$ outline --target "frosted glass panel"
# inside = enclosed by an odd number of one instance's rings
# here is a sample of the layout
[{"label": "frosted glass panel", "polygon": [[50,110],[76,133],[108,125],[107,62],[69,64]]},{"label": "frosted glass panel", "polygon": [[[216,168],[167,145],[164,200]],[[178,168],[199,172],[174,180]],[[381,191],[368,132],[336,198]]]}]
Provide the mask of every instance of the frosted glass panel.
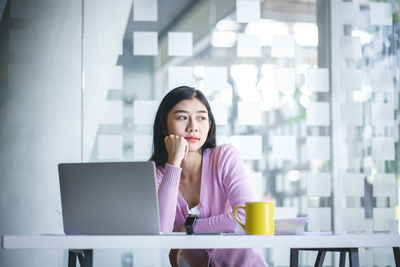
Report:
[{"label": "frosted glass panel", "polygon": [[103,109],[102,123],[107,124],[121,124],[123,120],[123,106],[121,101],[105,101],[105,103]]},{"label": "frosted glass panel", "polygon": [[394,88],[393,79],[393,72],[389,70],[383,69],[375,69],[371,71],[372,90],[375,91],[393,92]]},{"label": "frosted glass panel", "polygon": [[341,54],[343,58],[361,58],[362,54],[361,45],[361,40],[359,37],[341,36],[340,39],[340,44]]},{"label": "frosted glass panel", "polygon": [[307,137],[307,145],[306,143],[307,149],[307,159],[310,160],[318,159],[323,160],[329,160],[330,158],[330,138],[328,137]]},{"label": "frosted glass panel", "polygon": [[137,160],[149,160],[151,156],[153,143],[152,136],[148,135],[150,136],[134,136],[134,159]]},{"label": "frosted glass panel", "polygon": [[395,260],[392,248],[389,248],[385,247],[381,248],[375,247],[377,248],[373,248],[373,255],[374,253],[373,262],[374,266],[389,266],[393,267],[396,266]]},{"label": "frosted glass panel", "polygon": [[390,3],[370,3],[370,21],[371,25],[392,25],[392,4]]},{"label": "frosted glass panel", "polygon": [[228,123],[228,107],[226,103],[222,102],[210,102],[210,106],[215,120],[216,125],[227,125]]},{"label": "frosted glass panel", "polygon": [[354,69],[342,69],[340,73],[340,88],[343,90],[353,91],[357,91],[361,90],[361,75],[360,70]]},{"label": "frosted glass panel", "polygon": [[307,89],[308,90],[312,92],[328,92],[329,90],[329,76],[328,69],[322,68],[311,68],[306,71],[305,78],[305,85]]},{"label": "frosted glass panel", "polygon": [[343,229],[350,232],[361,232],[365,230],[364,228],[365,212],[364,208],[344,208],[343,211]]},{"label": "frosted glass panel", "polygon": [[339,14],[338,14],[340,22],[343,24],[352,25],[357,25],[359,21],[360,11],[360,7],[359,3],[351,2],[341,2],[339,6],[340,10]]},{"label": "frosted glass panel", "polygon": [[274,57],[291,58],[295,56],[295,44],[293,36],[288,35],[286,36],[282,36],[278,35],[273,37],[271,52],[271,56]]},{"label": "frosted glass panel", "polygon": [[355,197],[363,197],[364,195],[364,174],[352,174],[348,173],[346,174],[342,174],[343,185],[342,183],[343,188],[342,192],[344,196]]},{"label": "frosted glass panel", "polygon": [[157,0],[134,0],[133,3],[133,20],[136,21],[157,21]]},{"label": "frosted glass panel", "polygon": [[205,90],[216,91],[224,89],[228,84],[227,81],[227,68],[225,67],[205,67],[204,70],[204,86]]},{"label": "frosted glass panel", "polygon": [[309,173],[307,176],[307,195],[310,196],[320,196],[329,197],[331,194],[331,174],[329,173]]},{"label": "frosted glass panel", "polygon": [[295,69],[293,68],[278,68],[274,70],[275,78],[274,86],[275,84],[275,89],[280,91],[282,92],[293,93],[295,90]]},{"label": "frosted glass panel", "polygon": [[297,208],[291,207],[274,207],[274,215],[275,219],[288,218],[293,218],[297,217]]},{"label": "frosted glass panel", "polygon": [[341,124],[345,125],[354,126],[362,126],[363,124],[363,115],[362,104],[356,103],[345,103],[340,105],[340,112]]},{"label": "frosted glass panel", "polygon": [[395,158],[395,146],[394,139],[390,137],[374,137],[376,138],[372,138],[372,155],[373,159],[378,160],[394,160]]},{"label": "frosted glass panel", "polygon": [[388,104],[372,103],[371,106],[371,117],[372,115],[371,124],[374,126],[394,126],[394,109],[393,104]]},{"label": "frosted glass panel", "polygon": [[260,102],[251,102],[239,101],[238,104],[238,121],[237,121],[239,125],[251,125],[256,126],[261,125],[262,121],[262,115],[261,111]]},{"label": "frosted glass panel", "polygon": [[390,231],[394,229],[395,227],[395,209],[393,208],[374,208],[373,211],[373,227],[374,231]]},{"label": "frosted glass panel", "polygon": [[261,55],[261,48],[259,38],[259,37],[260,36],[256,35],[238,34],[237,45],[237,56],[240,57],[260,57]]},{"label": "frosted glass panel", "polygon": [[330,122],[329,121],[330,119],[329,104],[327,101],[326,103],[320,102],[310,102],[307,107],[306,112],[306,124],[309,126],[329,126]]},{"label": "frosted glass panel", "polygon": [[133,32],[133,43],[134,41],[133,50],[134,48],[133,54],[135,55],[146,56],[150,56],[157,55],[158,53],[158,41],[157,32],[146,32],[142,31],[144,32]]},{"label": "frosted glass panel", "polygon": [[395,174],[377,174],[374,176],[373,189],[373,196],[378,197],[395,197],[396,195],[396,189]]},{"label": "frosted glass panel", "polygon": [[254,160],[261,159],[262,157],[262,137],[260,136],[232,136],[231,141],[234,146],[240,151],[241,155],[244,160]]},{"label": "frosted glass panel", "polygon": [[236,3],[236,16],[237,22],[244,22],[244,23],[252,21],[258,21],[260,18],[260,0],[237,0]]},{"label": "frosted glass panel", "polygon": [[133,104],[134,109],[133,112],[134,124],[137,125],[153,125],[154,123],[155,116],[158,108],[158,102],[156,101],[134,101],[134,106]]},{"label": "frosted glass panel", "polygon": [[308,231],[327,231],[331,230],[331,209],[329,208],[309,208],[308,211]]},{"label": "frosted glass panel", "polygon": [[102,88],[111,89],[122,89],[123,87],[123,70],[121,66],[100,66],[96,69],[98,69],[98,82],[99,80],[98,86]]},{"label": "frosted glass panel", "polygon": [[297,158],[297,149],[296,143],[297,137],[295,136],[273,136],[271,141],[272,145],[272,157],[275,159],[286,160],[290,160],[295,161]]},{"label": "frosted glass panel", "polygon": [[122,136],[99,136],[98,139],[98,158],[101,159],[109,160],[113,159],[117,160],[122,159],[123,155],[122,149],[123,147],[123,141]]},{"label": "frosted glass panel", "polygon": [[168,70],[168,78],[169,90],[171,90],[179,86],[192,86],[193,84],[193,71],[192,67],[183,67],[177,66],[179,67],[169,67]]},{"label": "frosted glass panel", "polygon": [[169,32],[168,35],[168,55],[171,56],[192,56],[193,52],[193,33],[191,32]]}]

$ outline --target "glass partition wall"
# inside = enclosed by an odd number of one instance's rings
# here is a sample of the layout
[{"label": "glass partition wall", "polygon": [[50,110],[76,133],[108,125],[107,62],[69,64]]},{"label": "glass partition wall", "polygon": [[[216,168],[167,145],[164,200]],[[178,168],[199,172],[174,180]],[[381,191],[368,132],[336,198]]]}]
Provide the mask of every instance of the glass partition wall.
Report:
[{"label": "glass partition wall", "polygon": [[[332,16],[338,22],[331,25],[332,35],[332,61],[331,70],[332,86],[331,95],[332,125],[334,216],[334,231],[338,233],[348,232],[359,233],[398,233],[399,131],[399,1],[360,1],[346,2],[334,1],[332,5]],[[361,250],[360,260],[367,266],[394,266],[391,248]]]},{"label": "glass partition wall", "polygon": [[[275,218],[308,217],[307,231],[317,232],[356,233],[397,232],[398,137],[399,53],[399,3],[395,1],[376,2],[370,1],[261,1],[257,0],[161,1],[122,1],[117,5],[111,3],[85,0],[84,68],[85,72],[83,161],[148,160],[152,150],[152,124],[159,101],[170,90],[180,85],[193,86],[203,91],[210,101],[216,119],[218,144],[231,143],[240,150],[258,199],[275,201]],[[361,263],[367,266],[393,264],[390,249],[367,249],[360,251]],[[288,250],[266,250],[266,259],[271,266],[288,266]],[[312,266],[317,253],[302,252],[302,266]],[[161,251],[153,264],[165,264],[167,251]],[[324,261],[332,265],[336,258],[333,254]],[[104,13],[110,18],[104,21]]]},{"label": "glass partition wall", "polygon": [[[56,165],[60,162],[132,161],[149,159],[152,151],[152,126],[156,109],[161,98],[171,89],[180,85],[190,85],[202,90],[210,101],[217,125],[217,144],[230,143],[239,149],[258,200],[275,201],[275,218],[308,217],[306,231],[326,233],[398,233],[399,133],[399,1],[279,0],[194,0],[46,1],[15,0],[0,2],[1,29],[1,92],[0,105],[1,162],[0,207],[5,219],[0,221],[0,232],[5,234],[63,232]],[[121,251],[94,251],[94,266],[169,266],[167,250],[125,250]],[[49,252],[0,252],[0,265],[38,265],[43,262],[58,266],[66,262],[66,254]],[[360,263],[365,266],[394,266],[391,249],[360,249]],[[267,249],[264,254],[270,266],[289,266],[289,250]],[[316,256],[314,252],[301,252],[301,266],[313,266]],[[337,255],[328,253],[324,265],[331,266],[338,263]]]},{"label": "glass partition wall", "polygon": [[[22,235],[50,233],[63,234],[57,165],[61,162],[79,162],[81,158],[81,54],[81,34],[82,2],[75,0],[70,1],[24,0],[0,0],[0,235],[18,234]],[[0,249],[0,266],[64,266],[67,254],[60,250],[8,250]]]}]

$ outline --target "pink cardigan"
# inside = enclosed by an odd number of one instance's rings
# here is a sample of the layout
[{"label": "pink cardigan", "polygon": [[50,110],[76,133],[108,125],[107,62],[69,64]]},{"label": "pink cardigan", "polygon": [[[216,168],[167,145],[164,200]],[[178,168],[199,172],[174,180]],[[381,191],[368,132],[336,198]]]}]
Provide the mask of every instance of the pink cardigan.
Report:
[{"label": "pink cardigan", "polygon": [[[239,205],[243,205],[247,201],[253,201],[254,199],[249,181],[244,169],[243,163],[237,150],[230,145],[217,146],[213,149],[206,149],[203,153],[202,172],[199,209],[200,209],[200,218],[198,219],[194,228],[194,232],[200,233],[215,232],[233,232],[237,224],[232,213],[233,208]],[[179,183],[182,169],[168,164],[164,168],[158,165],[156,171],[161,232],[167,232],[178,231],[183,225],[188,215],[186,203],[179,191]],[[206,256],[213,266],[267,266],[263,260],[263,256],[251,249],[209,249],[205,250],[184,250],[191,252],[199,258]],[[239,213],[240,219],[244,222],[244,213]],[[189,255],[185,255],[186,260]]]}]

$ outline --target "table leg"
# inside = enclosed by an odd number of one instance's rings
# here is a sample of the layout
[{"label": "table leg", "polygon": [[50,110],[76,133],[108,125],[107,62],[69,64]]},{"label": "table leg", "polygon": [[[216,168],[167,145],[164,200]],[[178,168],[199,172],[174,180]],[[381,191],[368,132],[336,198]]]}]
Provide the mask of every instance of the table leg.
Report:
[{"label": "table leg", "polygon": [[71,250],[69,250],[68,261],[68,267],[76,267],[76,253]]},{"label": "table leg", "polygon": [[84,259],[85,259],[83,255],[83,253],[77,253],[77,257],[80,265],[82,267],[86,267],[85,264]]},{"label": "table leg", "polygon": [[318,253],[316,261],[314,267],[322,267],[323,265],[324,260],[326,252],[326,250],[319,250]]},{"label": "table leg", "polygon": [[85,257],[83,258],[85,258],[84,265],[86,267],[92,267],[93,265],[93,250],[84,250]]},{"label": "table leg", "polygon": [[298,267],[299,255],[299,249],[292,249],[294,248],[290,249],[290,267]]},{"label": "table leg", "polygon": [[400,251],[399,247],[393,247],[393,250],[395,262],[396,267],[400,267]]},{"label": "table leg", "polygon": [[359,263],[358,248],[350,248],[349,251],[349,259],[350,267],[359,267]]},{"label": "table leg", "polygon": [[345,267],[345,263],[346,251],[340,251],[339,266],[340,267]]},{"label": "table leg", "polygon": [[76,258],[78,258],[80,266],[83,267],[92,267],[93,265],[93,250],[69,250],[68,265],[68,267],[76,267]]}]

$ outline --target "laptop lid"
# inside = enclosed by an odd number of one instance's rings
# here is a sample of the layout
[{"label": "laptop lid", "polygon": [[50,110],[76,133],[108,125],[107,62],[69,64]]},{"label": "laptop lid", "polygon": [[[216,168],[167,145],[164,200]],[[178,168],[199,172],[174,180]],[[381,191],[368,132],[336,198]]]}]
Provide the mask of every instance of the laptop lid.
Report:
[{"label": "laptop lid", "polygon": [[65,234],[74,235],[127,235],[156,234],[160,233],[155,171],[155,164],[151,161],[145,162],[123,162],[101,163],[62,163],[58,165],[64,230]]}]

